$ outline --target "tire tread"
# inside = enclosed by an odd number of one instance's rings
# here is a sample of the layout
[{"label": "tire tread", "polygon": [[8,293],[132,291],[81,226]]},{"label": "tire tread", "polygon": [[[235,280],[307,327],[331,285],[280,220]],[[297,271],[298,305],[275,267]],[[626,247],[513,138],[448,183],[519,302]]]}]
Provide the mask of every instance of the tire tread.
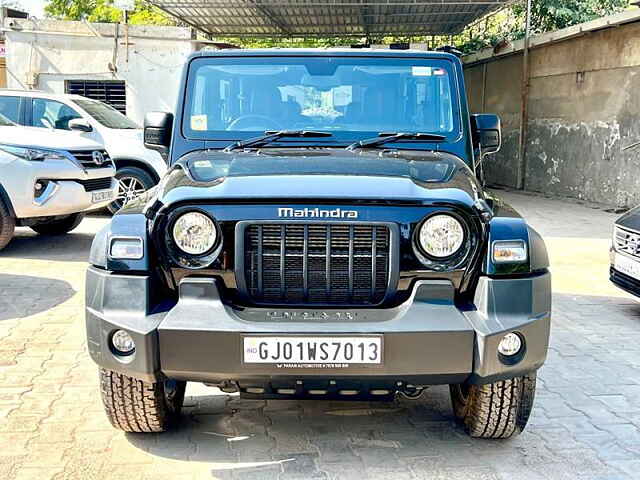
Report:
[{"label": "tire tread", "polygon": [[103,402],[107,416],[114,427],[127,432],[163,432],[169,428],[172,418],[165,402],[162,383],[150,383],[105,369],[100,369],[100,377],[101,391]]},{"label": "tire tread", "polygon": [[458,386],[451,386],[452,398],[456,415],[463,423],[471,436],[478,438],[505,439],[522,432],[526,425],[532,409],[535,393],[536,373],[483,385],[470,385],[467,400],[464,404],[455,390]]}]

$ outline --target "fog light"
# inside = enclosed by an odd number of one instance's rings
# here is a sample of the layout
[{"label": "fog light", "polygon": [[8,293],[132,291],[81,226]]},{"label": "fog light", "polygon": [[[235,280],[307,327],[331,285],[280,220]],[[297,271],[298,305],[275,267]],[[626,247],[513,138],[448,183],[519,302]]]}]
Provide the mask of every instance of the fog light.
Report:
[{"label": "fog light", "polygon": [[130,334],[123,330],[118,330],[112,335],[111,342],[116,354],[125,356],[126,355],[130,355],[134,352],[135,348],[135,344]]},{"label": "fog light", "polygon": [[513,356],[517,354],[521,351],[522,345],[522,339],[518,334],[514,333],[507,333],[501,340],[498,346],[498,352],[502,355],[509,357]]}]

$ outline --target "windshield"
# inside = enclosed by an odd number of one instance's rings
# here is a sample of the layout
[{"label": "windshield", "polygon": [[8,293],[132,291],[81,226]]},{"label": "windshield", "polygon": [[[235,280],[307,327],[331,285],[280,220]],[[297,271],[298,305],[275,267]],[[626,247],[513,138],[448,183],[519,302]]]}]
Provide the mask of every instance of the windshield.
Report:
[{"label": "windshield", "polygon": [[105,127],[115,129],[138,129],[140,126],[111,106],[102,102],[85,99],[74,99],[73,102],[80,106],[83,109],[93,118]]},{"label": "windshield", "polygon": [[193,138],[232,138],[247,137],[239,132],[262,132],[266,130],[299,129],[327,131],[335,134],[342,132],[362,133],[395,132],[422,132],[439,134],[451,139],[459,134],[460,122],[452,64],[449,60],[414,58],[349,57],[271,57],[267,59],[254,57],[195,58],[190,69],[183,127],[186,136]]}]

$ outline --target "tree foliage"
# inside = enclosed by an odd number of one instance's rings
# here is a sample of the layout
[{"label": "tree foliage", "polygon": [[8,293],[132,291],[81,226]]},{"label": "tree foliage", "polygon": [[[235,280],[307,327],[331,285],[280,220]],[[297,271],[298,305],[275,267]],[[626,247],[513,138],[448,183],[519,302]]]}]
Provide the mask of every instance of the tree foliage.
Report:
[{"label": "tree foliage", "polygon": [[[568,27],[622,11],[629,6],[629,0],[533,0],[531,6],[531,30],[533,34],[539,34]],[[523,0],[488,18],[474,28],[467,28],[458,39],[457,45],[465,52],[477,51],[482,48],[493,47],[502,42],[516,40],[524,37],[525,31],[526,0]]]},{"label": "tree foliage", "polygon": [[[541,33],[560,29],[582,23],[615,13],[624,9],[629,6],[629,0],[534,0],[532,4],[531,16],[532,22],[532,28],[535,33]],[[513,6],[520,16],[524,17],[524,9],[522,5],[517,4]]]},{"label": "tree foliage", "polygon": [[[120,9],[114,8],[112,0],[48,0],[45,10],[46,14],[51,17],[63,20],[86,20],[92,22],[98,22],[113,23],[123,21],[123,13]],[[135,10],[128,14],[128,23],[133,24],[162,25],[175,25],[175,21],[162,12],[162,11],[142,0],[135,0]]]}]

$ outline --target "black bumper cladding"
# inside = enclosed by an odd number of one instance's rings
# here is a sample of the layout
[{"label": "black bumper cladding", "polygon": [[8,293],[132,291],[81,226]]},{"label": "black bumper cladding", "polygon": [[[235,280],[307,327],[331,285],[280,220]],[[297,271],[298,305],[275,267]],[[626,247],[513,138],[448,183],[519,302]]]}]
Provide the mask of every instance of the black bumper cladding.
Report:
[{"label": "black bumper cladding", "polygon": [[[168,310],[155,312],[149,302],[149,278],[145,276],[118,275],[90,267],[87,277],[87,326],[89,350],[93,359],[102,367],[149,381],[166,377],[238,388],[245,394],[266,396],[297,395],[359,396],[366,392],[382,397],[398,389],[435,384],[459,383],[466,380],[482,383],[518,376],[536,370],[545,361],[550,327],[550,275],[546,273],[528,278],[500,280],[481,277],[475,299],[476,309],[459,310],[453,302],[453,287],[449,281],[419,281],[408,301],[395,308],[330,309],[326,310],[261,308],[235,309],[221,303],[217,281],[211,278],[187,278],[181,283],[179,302]],[[246,362],[244,337],[287,338],[380,338],[383,350],[380,362],[371,364],[329,361],[320,363],[276,361],[269,363]],[[496,348],[504,332],[519,331],[526,343],[526,353],[517,365],[505,365],[498,359]],[[113,355],[108,343],[114,331],[121,328],[127,330],[136,342],[136,354],[123,358]]]},{"label": "black bumper cladding", "polygon": [[620,272],[612,267],[610,269],[610,281],[620,288],[640,298],[640,281],[633,278]]}]

